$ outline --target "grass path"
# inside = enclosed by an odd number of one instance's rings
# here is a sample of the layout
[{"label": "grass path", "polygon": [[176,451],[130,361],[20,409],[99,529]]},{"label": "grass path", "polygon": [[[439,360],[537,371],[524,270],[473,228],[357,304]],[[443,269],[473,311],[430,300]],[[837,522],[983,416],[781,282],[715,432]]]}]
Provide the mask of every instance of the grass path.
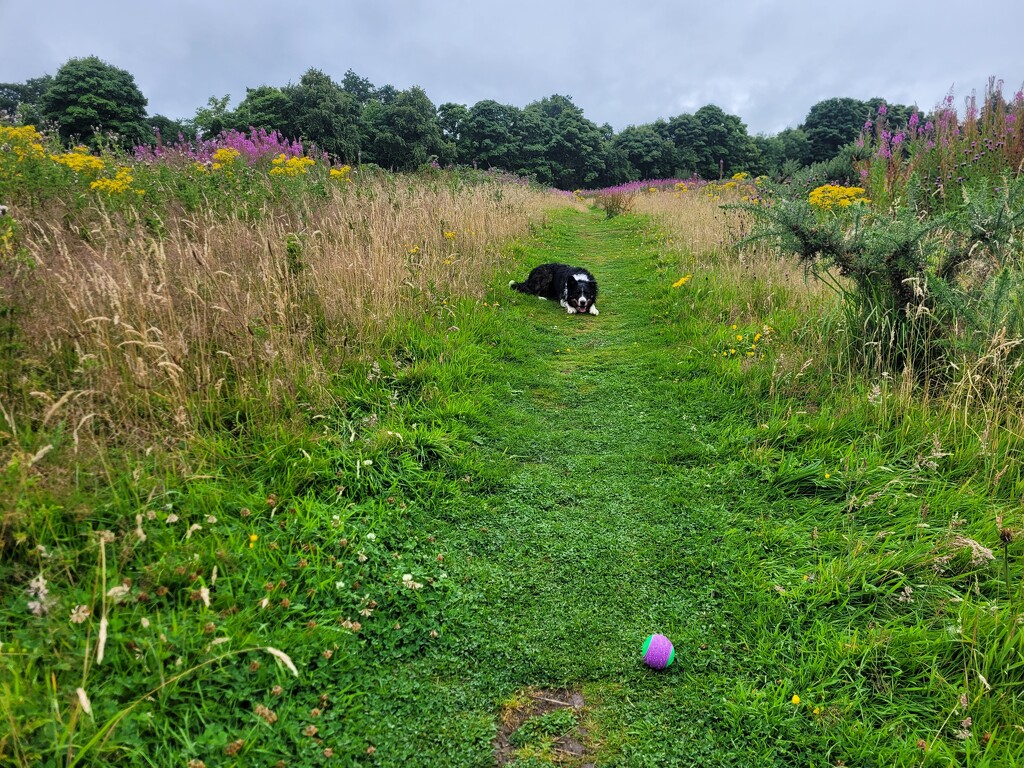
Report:
[{"label": "grass path", "polygon": [[[665,280],[652,265],[656,254],[631,227],[576,214],[559,217],[534,245],[531,260],[583,263],[599,275],[601,316],[567,316],[556,304],[515,295],[505,296],[508,335],[493,361],[496,397],[486,432],[490,469],[500,476],[494,489],[479,495],[443,535],[452,556],[449,573],[462,585],[460,604],[447,631],[451,651],[387,689],[399,698],[406,684],[422,728],[395,764],[422,753],[428,740],[454,764],[493,765],[491,743],[495,701],[512,702],[528,686],[581,689],[587,704],[583,718],[589,749],[577,765],[598,756],[622,765],[707,764],[709,752],[722,749],[711,722],[719,706],[707,706],[732,662],[737,616],[725,606],[736,555],[723,544],[730,509],[750,488],[731,466],[713,460],[725,418],[730,420],[728,398],[684,363],[653,326],[654,296]],[[654,631],[671,637],[679,661],[665,673],[653,673],[639,663],[642,639]],[[426,707],[418,686],[430,677],[435,703]]]}]

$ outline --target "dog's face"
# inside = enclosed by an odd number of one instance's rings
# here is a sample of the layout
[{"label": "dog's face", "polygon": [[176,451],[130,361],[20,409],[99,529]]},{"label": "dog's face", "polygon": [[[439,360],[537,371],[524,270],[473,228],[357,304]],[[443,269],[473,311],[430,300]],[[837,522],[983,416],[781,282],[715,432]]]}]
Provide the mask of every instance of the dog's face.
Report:
[{"label": "dog's face", "polygon": [[593,305],[596,297],[595,286],[586,275],[582,274],[572,275],[567,279],[565,290],[565,302],[577,313],[587,313]]}]

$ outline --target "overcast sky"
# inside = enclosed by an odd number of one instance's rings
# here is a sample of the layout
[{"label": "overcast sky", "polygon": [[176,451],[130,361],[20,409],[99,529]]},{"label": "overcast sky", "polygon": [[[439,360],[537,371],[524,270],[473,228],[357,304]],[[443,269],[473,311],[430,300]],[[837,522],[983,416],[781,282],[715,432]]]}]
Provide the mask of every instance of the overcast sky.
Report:
[{"label": "overcast sky", "polygon": [[890,4],[809,0],[408,0],[319,1],[257,0],[178,0],[156,3],[145,0],[0,0],[0,82],[17,82],[55,72],[67,59],[94,55],[131,73],[149,102],[149,113],[187,119],[212,96],[230,95],[235,107],[250,86],[294,84],[312,66],[340,81],[349,68],[378,86],[422,87],[436,106],[451,101],[469,106],[486,98],[519,107],[553,94],[568,95],[590,120],[619,130],[714,104],[742,119],[751,134],[771,134],[800,125],[812,104],[831,97],[878,98],[931,109],[952,89],[959,105],[974,89],[981,95],[990,75],[1005,80],[1004,92],[1011,96],[1024,84],[1024,56],[1020,40],[1024,23],[1023,0],[976,0],[955,5],[947,0],[904,0]]}]

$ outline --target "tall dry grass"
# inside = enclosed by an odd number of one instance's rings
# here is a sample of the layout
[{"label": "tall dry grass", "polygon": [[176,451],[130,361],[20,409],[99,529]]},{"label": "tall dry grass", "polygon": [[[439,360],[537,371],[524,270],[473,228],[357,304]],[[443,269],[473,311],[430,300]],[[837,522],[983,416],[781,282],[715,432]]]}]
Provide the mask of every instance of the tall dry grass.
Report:
[{"label": "tall dry grass", "polygon": [[324,396],[324,384],[342,362],[398,320],[411,318],[452,297],[482,297],[502,258],[502,244],[524,234],[563,198],[515,184],[460,185],[409,178],[379,177],[332,190],[327,199],[308,199],[270,210],[247,222],[210,212],[170,214],[157,229],[102,210],[95,211],[88,228],[71,226],[61,219],[23,221],[21,267],[9,270],[0,284],[0,302],[12,308],[3,412],[11,432],[64,420],[76,441],[86,434],[185,435],[227,399],[271,405]]},{"label": "tall dry grass", "polygon": [[809,278],[796,258],[762,245],[752,244],[736,247],[738,243],[751,233],[753,218],[745,211],[724,207],[728,204],[741,202],[742,188],[728,189],[714,184],[703,188],[682,192],[664,191],[637,195],[634,204],[635,213],[650,216],[665,233],[665,245],[678,254],[680,274],[693,274],[695,280],[713,275],[717,293],[726,303],[744,297],[739,305],[721,306],[715,310],[742,314],[747,320],[760,321],[773,314],[775,306],[790,307],[802,313],[821,313],[824,307],[835,307],[836,295],[827,285]]}]

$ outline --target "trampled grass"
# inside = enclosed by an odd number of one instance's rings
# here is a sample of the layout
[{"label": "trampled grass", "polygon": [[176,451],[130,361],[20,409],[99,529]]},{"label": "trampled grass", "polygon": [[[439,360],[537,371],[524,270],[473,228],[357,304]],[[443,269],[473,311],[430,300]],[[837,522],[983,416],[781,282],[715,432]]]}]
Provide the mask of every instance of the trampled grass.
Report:
[{"label": "trampled grass", "polygon": [[[734,263],[718,230],[655,227],[643,218],[565,211],[548,217],[481,297],[438,299],[431,312],[392,328],[371,360],[351,361],[329,380],[330,399],[289,410],[288,420],[206,430],[162,457],[111,452],[101,478],[61,472],[52,455],[9,446],[3,487],[24,520],[64,520],[62,526],[6,530],[1,756],[12,764],[235,765],[574,765],[581,766],[1016,765],[1023,755],[1018,470],[992,471],[994,459],[944,415],[901,394],[897,382],[858,382],[850,373],[830,379],[810,341],[827,338],[828,298],[799,292],[801,277],[762,255],[765,271]],[[601,280],[600,317],[576,317],[502,287],[537,262],[585,263]],[[499,728],[553,690],[574,692],[583,704],[527,719],[497,751]],[[655,630],[673,639],[678,661],[662,674],[640,664],[641,641]],[[299,675],[268,650],[286,653]],[[67,513],[38,515],[45,504]],[[106,624],[103,662],[96,656]]]}]

